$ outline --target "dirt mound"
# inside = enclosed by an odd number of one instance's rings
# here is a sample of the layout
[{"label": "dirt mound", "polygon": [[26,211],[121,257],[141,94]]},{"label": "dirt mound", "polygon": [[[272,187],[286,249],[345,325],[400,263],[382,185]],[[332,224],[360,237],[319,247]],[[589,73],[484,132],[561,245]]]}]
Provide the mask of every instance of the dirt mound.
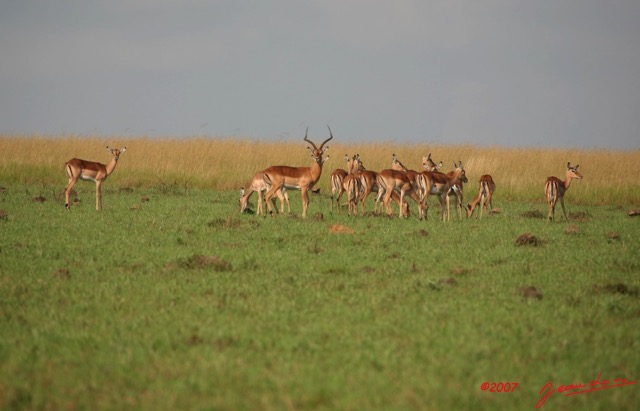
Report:
[{"label": "dirt mound", "polygon": [[530,286],[526,287],[521,287],[516,290],[517,294],[518,294],[525,298],[534,298],[540,300],[544,299],[543,298],[543,294],[539,291],[533,286]]},{"label": "dirt mound", "polygon": [[534,246],[538,246],[542,244],[542,240],[530,233],[524,233],[517,238],[515,242],[517,246],[523,246],[527,245]]}]

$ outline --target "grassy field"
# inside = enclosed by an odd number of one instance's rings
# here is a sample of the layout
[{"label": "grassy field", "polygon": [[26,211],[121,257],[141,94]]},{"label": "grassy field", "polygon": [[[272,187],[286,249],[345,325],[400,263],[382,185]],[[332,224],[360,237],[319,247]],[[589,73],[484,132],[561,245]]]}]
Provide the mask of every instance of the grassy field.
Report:
[{"label": "grassy field", "polygon": [[[637,152],[523,150],[395,146],[391,143],[359,147],[334,144],[320,183],[321,194],[311,196],[308,219],[300,219],[300,193],[291,192],[293,215],[266,218],[237,212],[237,187],[247,182],[255,170],[277,163],[307,165],[310,159],[303,143],[259,143],[248,141],[97,139],[0,137],[0,254],[0,409],[19,410],[164,410],[185,409],[246,410],[533,410],[545,384],[562,385],[621,378],[637,382],[640,373],[640,246],[637,236],[640,220],[626,214],[639,203]],[[493,174],[498,186],[493,203],[500,211],[490,219],[439,222],[431,210],[429,221],[330,213],[328,175],[345,153],[359,151],[369,169],[385,169],[392,152],[417,168],[426,149],[443,161],[464,160],[471,182],[484,173]],[[61,165],[72,156],[107,162],[106,145],[128,146],[116,170],[103,186],[103,212],[95,212],[94,185],[82,181],[75,187],[80,201],[67,213],[61,192],[67,182]],[[571,396],[553,393],[542,409],[633,410],[640,402],[638,383]],[[566,162],[579,163],[585,178],[566,194],[570,222],[547,223],[542,187],[547,174],[562,175]],[[513,393],[482,391],[482,383],[519,383]],[[613,179],[623,188],[610,187]]]}]

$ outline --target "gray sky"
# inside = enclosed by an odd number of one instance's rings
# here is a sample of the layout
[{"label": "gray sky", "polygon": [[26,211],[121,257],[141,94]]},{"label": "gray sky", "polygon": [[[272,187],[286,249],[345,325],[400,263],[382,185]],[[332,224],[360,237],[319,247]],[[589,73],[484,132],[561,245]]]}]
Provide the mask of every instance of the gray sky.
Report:
[{"label": "gray sky", "polygon": [[68,1],[23,1],[3,1],[0,6],[0,133],[95,134],[126,136],[234,136],[261,139],[297,139],[308,125],[311,136],[323,139],[329,123],[336,137],[345,142],[388,141],[512,146],[627,149],[640,147],[640,1],[598,0],[393,1],[363,0],[261,0],[200,1],[196,0]]}]

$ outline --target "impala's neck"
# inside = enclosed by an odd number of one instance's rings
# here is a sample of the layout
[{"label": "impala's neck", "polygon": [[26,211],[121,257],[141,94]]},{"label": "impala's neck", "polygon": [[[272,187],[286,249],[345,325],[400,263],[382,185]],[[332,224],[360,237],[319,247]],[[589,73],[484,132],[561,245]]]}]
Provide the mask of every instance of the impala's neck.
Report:
[{"label": "impala's neck", "polygon": [[118,159],[116,158],[118,157],[113,157],[110,163],[106,165],[106,170],[107,176],[111,174],[114,170],[117,164]]},{"label": "impala's neck", "polygon": [[570,171],[567,171],[564,183],[564,187],[567,191],[569,187],[573,178],[573,177]]},{"label": "impala's neck", "polygon": [[311,175],[314,183],[318,181],[320,178],[322,171],[322,167],[323,163],[322,158],[318,159],[314,159],[314,163],[310,168]]}]

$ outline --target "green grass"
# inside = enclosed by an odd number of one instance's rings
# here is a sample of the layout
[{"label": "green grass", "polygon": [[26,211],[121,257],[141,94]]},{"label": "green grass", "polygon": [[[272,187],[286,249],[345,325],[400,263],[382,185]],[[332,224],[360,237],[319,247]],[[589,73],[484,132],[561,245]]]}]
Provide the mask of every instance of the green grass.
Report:
[{"label": "green grass", "polygon": [[[76,187],[82,201],[66,213],[59,186],[13,184],[0,194],[0,326],[0,408],[13,410],[52,409],[381,410],[505,410],[534,409],[542,386],[589,382],[601,373],[603,379],[640,378],[640,247],[637,237],[640,220],[628,217],[620,207],[577,205],[566,195],[571,224],[522,216],[535,209],[546,215],[544,203],[504,202],[497,191],[494,204],[501,212],[490,219],[439,222],[437,207],[431,207],[428,220],[330,214],[327,196],[312,195],[308,219],[300,219],[300,193],[291,192],[293,216],[260,217],[237,212],[237,193],[167,185],[154,188],[121,189],[112,181],[103,187],[103,212],[95,212],[94,186],[80,182]],[[638,384],[569,397],[553,394],[543,409],[633,410],[640,402]],[[483,382],[519,382],[514,393],[492,393],[479,389]],[[527,232],[539,238],[539,245],[516,246],[516,238]],[[517,289],[534,285],[543,299],[522,297]],[[333,224],[344,224],[355,233],[331,233]],[[48,198],[44,203],[32,201],[37,194]]]}]

